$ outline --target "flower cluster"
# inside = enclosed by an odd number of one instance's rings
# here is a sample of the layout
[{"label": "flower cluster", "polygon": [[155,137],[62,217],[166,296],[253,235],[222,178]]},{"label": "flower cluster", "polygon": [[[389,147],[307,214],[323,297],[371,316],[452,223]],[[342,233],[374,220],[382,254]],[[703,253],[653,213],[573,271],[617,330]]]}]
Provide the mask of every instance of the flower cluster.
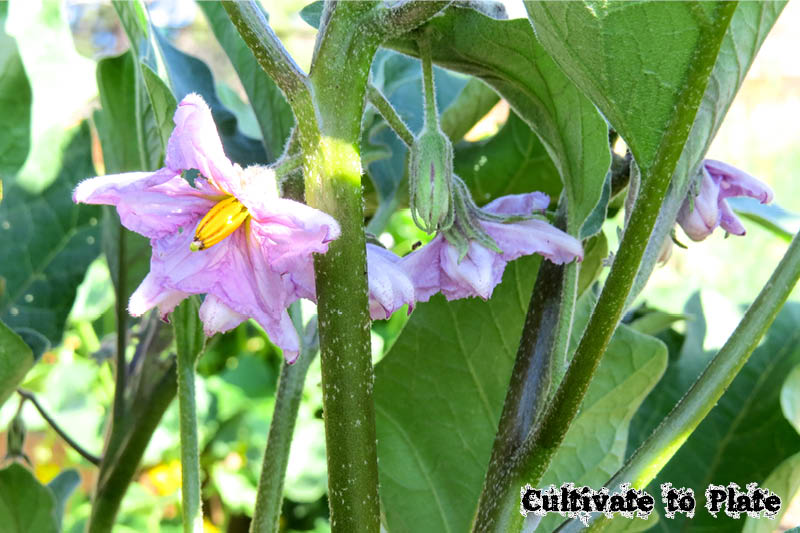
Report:
[{"label": "flower cluster", "polygon": [[[198,95],[190,94],[181,101],[174,116],[175,128],[168,142],[164,167],[154,172],[136,172],[90,178],[80,183],[72,195],[75,202],[115,205],[124,226],[149,238],[152,248],[150,272],[130,298],[128,310],[135,317],[155,307],[164,319],[181,300],[193,294],[206,294],[199,311],[206,335],[229,330],[250,317],[259,322],[290,363],[299,355],[299,339],[286,310],[298,298],[316,299],[312,254],[327,252],[329,242],[339,237],[340,229],[334,218],[307,205],[279,197],[273,169],[259,166],[241,168],[226,157],[208,106]],[[470,215],[483,240],[455,239],[456,233],[440,232],[431,242],[403,258],[374,244],[366,245],[370,314],[373,319],[384,319],[403,306],[427,300],[438,291],[449,299],[477,296],[488,300],[507,263],[523,255],[538,253],[559,264],[582,258],[581,242],[531,214],[545,209],[550,201],[542,192],[501,197],[482,209],[472,206]],[[190,169],[200,172],[191,185],[181,174]]]},{"label": "flower cluster", "polygon": [[700,170],[702,174],[697,195],[688,195],[679,212],[677,221],[689,237],[696,241],[701,241],[710,235],[716,227],[721,226],[728,234],[745,235],[745,229],[738,217],[733,212],[725,199],[744,196],[759,200],[762,204],[772,202],[773,192],[767,185],[754,177],[728,164],[715,160],[705,159]]}]

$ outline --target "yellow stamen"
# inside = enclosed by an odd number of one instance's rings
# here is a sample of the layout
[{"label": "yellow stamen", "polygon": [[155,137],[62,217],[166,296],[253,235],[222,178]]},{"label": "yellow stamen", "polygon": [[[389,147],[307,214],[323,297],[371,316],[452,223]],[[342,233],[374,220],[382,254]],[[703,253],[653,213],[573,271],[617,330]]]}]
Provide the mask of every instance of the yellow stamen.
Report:
[{"label": "yellow stamen", "polygon": [[195,236],[190,246],[191,251],[197,251],[209,248],[218,243],[235,231],[249,216],[248,209],[234,197],[230,196],[214,205],[199,223],[195,232]]}]

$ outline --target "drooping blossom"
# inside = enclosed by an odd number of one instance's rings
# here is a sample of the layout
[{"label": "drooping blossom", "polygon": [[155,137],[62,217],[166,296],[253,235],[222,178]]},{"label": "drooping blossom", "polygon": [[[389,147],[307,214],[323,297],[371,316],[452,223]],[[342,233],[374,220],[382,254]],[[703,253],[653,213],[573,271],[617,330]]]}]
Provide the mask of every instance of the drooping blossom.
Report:
[{"label": "drooping blossom", "polygon": [[[408,303],[410,312],[413,308],[415,301],[415,287],[410,277],[403,267],[401,257],[390,251],[378,245],[367,243],[366,248],[368,279],[368,287],[369,309],[371,318],[377,320],[387,319],[396,311]],[[292,278],[297,287],[301,287],[302,296],[316,302],[314,271],[310,266],[301,272],[293,273]]]},{"label": "drooping blossom", "polygon": [[[426,301],[437,292],[442,292],[448,300],[476,296],[486,299],[490,298],[494,289],[500,282],[507,263],[522,256],[538,253],[557,265],[583,259],[583,251],[580,241],[540,219],[529,219],[520,221],[504,223],[485,220],[479,222],[487,234],[495,241],[502,253],[498,253],[475,241],[470,241],[466,255],[462,259],[457,248],[441,232],[427,244],[403,258],[402,266],[415,284],[417,301]],[[524,216],[546,209],[549,203],[548,195],[538,192],[501,197],[486,205],[482,210],[493,215]]]},{"label": "drooping blossom", "polygon": [[[294,273],[311,267],[313,253],[326,253],[329,242],[339,237],[340,227],[329,215],[298,202],[279,198],[273,170],[263,167],[240,168],[226,157],[208,106],[197,94],[189,94],[180,102],[174,116],[175,128],[168,142],[164,167],[155,172],[137,172],[97,177],[80,182],[72,197],[77,202],[115,205],[124,226],[151,239],[152,252],[150,272],[131,297],[128,310],[135,317],[156,306],[163,318],[179,303],[190,294],[206,294],[199,313],[207,335],[230,330],[251,316],[264,328],[273,342],[282,348],[287,361],[292,362],[298,354],[299,340],[286,311],[289,304],[306,295],[308,289],[298,284]],[[180,175],[185,170],[196,170],[200,173],[192,185]]]},{"label": "drooping blossom", "polygon": [[678,214],[677,221],[689,237],[696,241],[701,241],[710,235],[716,227],[720,226],[729,233],[737,235],[744,235],[746,230],[727,202],[727,198],[745,196],[759,200],[762,204],[772,202],[773,193],[769,186],[752,176],[730,165],[716,160],[705,159],[701,167],[702,176],[697,195],[688,195]]}]

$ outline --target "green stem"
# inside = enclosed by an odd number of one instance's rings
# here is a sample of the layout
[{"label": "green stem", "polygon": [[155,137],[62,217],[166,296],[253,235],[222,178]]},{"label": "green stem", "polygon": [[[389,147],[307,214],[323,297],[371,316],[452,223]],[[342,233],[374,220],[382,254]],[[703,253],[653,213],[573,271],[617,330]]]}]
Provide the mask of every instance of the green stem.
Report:
[{"label": "green stem", "polygon": [[432,52],[431,48],[430,37],[425,31],[421,31],[417,41],[422,66],[423,80],[423,88],[425,112],[425,127],[435,127],[438,123],[438,117],[435,93],[435,89],[432,66]]},{"label": "green stem", "polygon": [[224,8],[243,39],[253,52],[259,64],[273,80],[283,92],[290,104],[294,107],[293,103],[299,99],[304,100],[308,98],[308,91],[307,78],[283,46],[279,39],[269,25],[267,20],[259,6],[252,0],[246,1],[226,1],[222,2]]},{"label": "green stem", "polygon": [[181,462],[182,506],[183,528],[185,533],[203,532],[203,524],[201,502],[201,483],[200,476],[198,432],[195,393],[195,367],[196,359],[193,354],[179,350],[177,361],[177,386],[179,405],[179,419]]},{"label": "green stem", "polygon": [[61,438],[80,455],[85,459],[97,467],[101,463],[102,459],[86,450],[73,439],[60,427],[52,416],[50,416],[32,392],[22,389],[17,389],[18,394],[23,398],[30,401],[35,407],[42,417]]},{"label": "green stem", "polygon": [[340,2],[327,5],[310,75],[313,84],[318,130],[313,122],[298,120],[306,162],[304,170],[307,203],[334,216],[341,228],[341,236],[330,244],[328,252],[315,258],[315,268],[321,352],[322,382],[328,464],[329,499],[332,532],[379,532],[378,479],[374,405],[372,395],[373,373],[371,359],[366,270],[366,254],[361,191],[361,167],[359,149],[360,131],[369,67],[379,42],[377,36],[363,30],[360,23],[374,6],[371,2]]},{"label": "green stem", "polygon": [[110,533],[123,497],[135,473],[146,448],[157,426],[176,393],[176,365],[173,363],[153,386],[153,394],[149,397],[146,405],[140,405],[133,415],[134,420],[121,443],[116,454],[104,457],[103,464],[109,466],[101,470],[92,504],[91,513],[87,527],[87,533]]},{"label": "green stem", "polygon": [[414,136],[392,105],[382,92],[370,82],[367,89],[367,96],[368,100],[378,111],[401,140],[409,147],[414,143]]},{"label": "green stem", "polygon": [[730,2],[719,5],[719,15],[704,33],[700,42],[678,104],[651,167],[643,170],[642,186],[609,275],[572,361],[537,431],[528,437],[516,456],[507,461],[513,470],[505,494],[479,510],[474,530],[499,531],[519,531],[523,522],[519,511],[519,487],[527,483],[535,486],[541,479],[579,409],[590,383],[625,308],[625,304],[680,154],[696,114],[722,41],[737,3]]},{"label": "green stem", "polygon": [[[635,489],[646,487],[669,461],[714,407],[745,364],[756,347],[771,325],[800,278],[800,235],[797,235],[779,264],[728,340],[707,366],[694,384],[667,416],[605,486],[612,488],[629,481]],[[596,531],[604,529],[606,520],[596,520],[590,529]],[[576,531],[584,528],[580,523],[561,528],[566,531]]]},{"label": "green stem", "polygon": [[[532,292],[519,346],[482,491],[478,504],[477,516],[492,514],[484,510],[506,491],[510,473],[507,462],[516,452],[541,419],[553,389],[563,375],[569,343],[577,282],[577,264],[558,265],[543,259]],[[562,228],[566,225],[566,203],[562,197],[556,225]],[[486,526],[484,522],[476,521],[472,531],[482,531]]]},{"label": "green stem", "polygon": [[304,341],[300,356],[292,366],[283,362],[278,384],[275,406],[271,423],[259,481],[253,517],[250,530],[251,533],[278,533],[284,481],[290,451],[292,438],[307,372],[317,353],[319,346],[315,343],[308,343]]}]

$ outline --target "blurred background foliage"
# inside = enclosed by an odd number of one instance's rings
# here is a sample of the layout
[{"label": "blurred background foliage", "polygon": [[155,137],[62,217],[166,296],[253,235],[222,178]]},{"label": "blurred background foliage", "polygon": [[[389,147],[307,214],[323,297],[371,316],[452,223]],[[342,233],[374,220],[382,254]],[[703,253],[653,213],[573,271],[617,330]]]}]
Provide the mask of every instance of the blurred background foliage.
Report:
[{"label": "blurred background foliage", "polygon": [[[81,1],[33,0],[10,2],[6,31],[16,39],[33,92],[31,151],[14,182],[34,196],[54,182],[62,166],[62,152],[79,124],[99,106],[95,73],[97,59],[120,54],[129,46],[111,6]],[[215,337],[199,363],[198,404],[207,531],[246,531],[252,510],[265,439],[269,427],[281,357],[260,329],[248,322],[232,332]],[[800,121],[789,118],[800,116],[800,65],[794,56],[800,48],[800,3],[790,2],[766,41],[725,120],[708,155],[742,168],[773,186],[778,204],[792,212],[800,212],[796,175],[800,170]],[[783,254],[787,242],[753,222],[746,222],[748,236],[727,238],[719,231],[702,243],[693,243],[679,232],[678,238],[688,249],[674,248],[670,259],[656,271],[636,305],[652,305],[677,317],[667,334],[684,338],[691,309],[706,308],[705,336],[694,337],[702,353],[722,345]],[[113,285],[107,264],[101,257],[91,264],[78,290],[61,342],[42,340],[41,361],[33,367],[24,383],[86,450],[101,450],[105,410],[112,404],[114,382],[109,365],[97,365],[113,353],[115,329]],[[328,531],[324,443],[319,361],[311,367],[300,409],[287,475],[283,525],[286,531]],[[179,504],[180,473],[177,403],[173,403],[148,446],[140,474],[126,495],[115,532],[181,531]],[[191,0],[155,0],[147,2],[152,23],[161,28],[177,48],[201,59],[211,68],[220,101],[236,114],[241,132],[258,139],[263,136],[241,83],[203,13]],[[37,479],[46,484],[65,468],[77,468],[81,484],[69,499],[63,531],[80,533],[88,517],[95,470],[53,433],[29,403],[22,412],[29,432],[24,448]],[[273,28],[304,70],[309,66],[316,31],[298,15],[306,0],[262,0]],[[369,171],[396,187],[399,182],[396,138],[370,112],[365,120],[365,157],[374,149],[376,161],[388,147],[394,157],[374,164]],[[389,218],[378,238],[401,255],[427,236],[415,227],[406,209],[400,209]],[[500,100],[465,137],[468,142],[489,144],[494,133],[512,135],[518,121]],[[402,311],[373,326],[373,358],[380,359],[396,339],[407,318]],[[399,99],[413,107],[419,73],[415,66],[408,83],[382,87],[390,98],[395,90],[407,93]],[[472,145],[461,144],[461,175],[485,165]],[[451,95],[468,80],[456,74],[439,77],[440,90]],[[617,229],[623,223],[621,214],[605,223],[604,232],[613,251],[617,245]],[[367,208],[372,211],[387,191],[367,183]],[[0,428],[6,428],[17,410],[17,401],[8,401],[0,411]],[[800,524],[800,501],[794,501],[781,526]],[[406,69],[415,62],[394,57],[379,68]],[[94,137],[92,153],[100,173],[99,141]],[[524,10],[509,1],[509,15],[524,16]],[[0,458],[5,456],[6,437],[0,434]],[[399,105],[399,112],[417,129],[412,117]],[[94,227],[99,220],[92,216],[87,225]],[[116,128],[133,128],[134,124],[116,124]],[[133,332],[142,334],[142,323]]]}]

